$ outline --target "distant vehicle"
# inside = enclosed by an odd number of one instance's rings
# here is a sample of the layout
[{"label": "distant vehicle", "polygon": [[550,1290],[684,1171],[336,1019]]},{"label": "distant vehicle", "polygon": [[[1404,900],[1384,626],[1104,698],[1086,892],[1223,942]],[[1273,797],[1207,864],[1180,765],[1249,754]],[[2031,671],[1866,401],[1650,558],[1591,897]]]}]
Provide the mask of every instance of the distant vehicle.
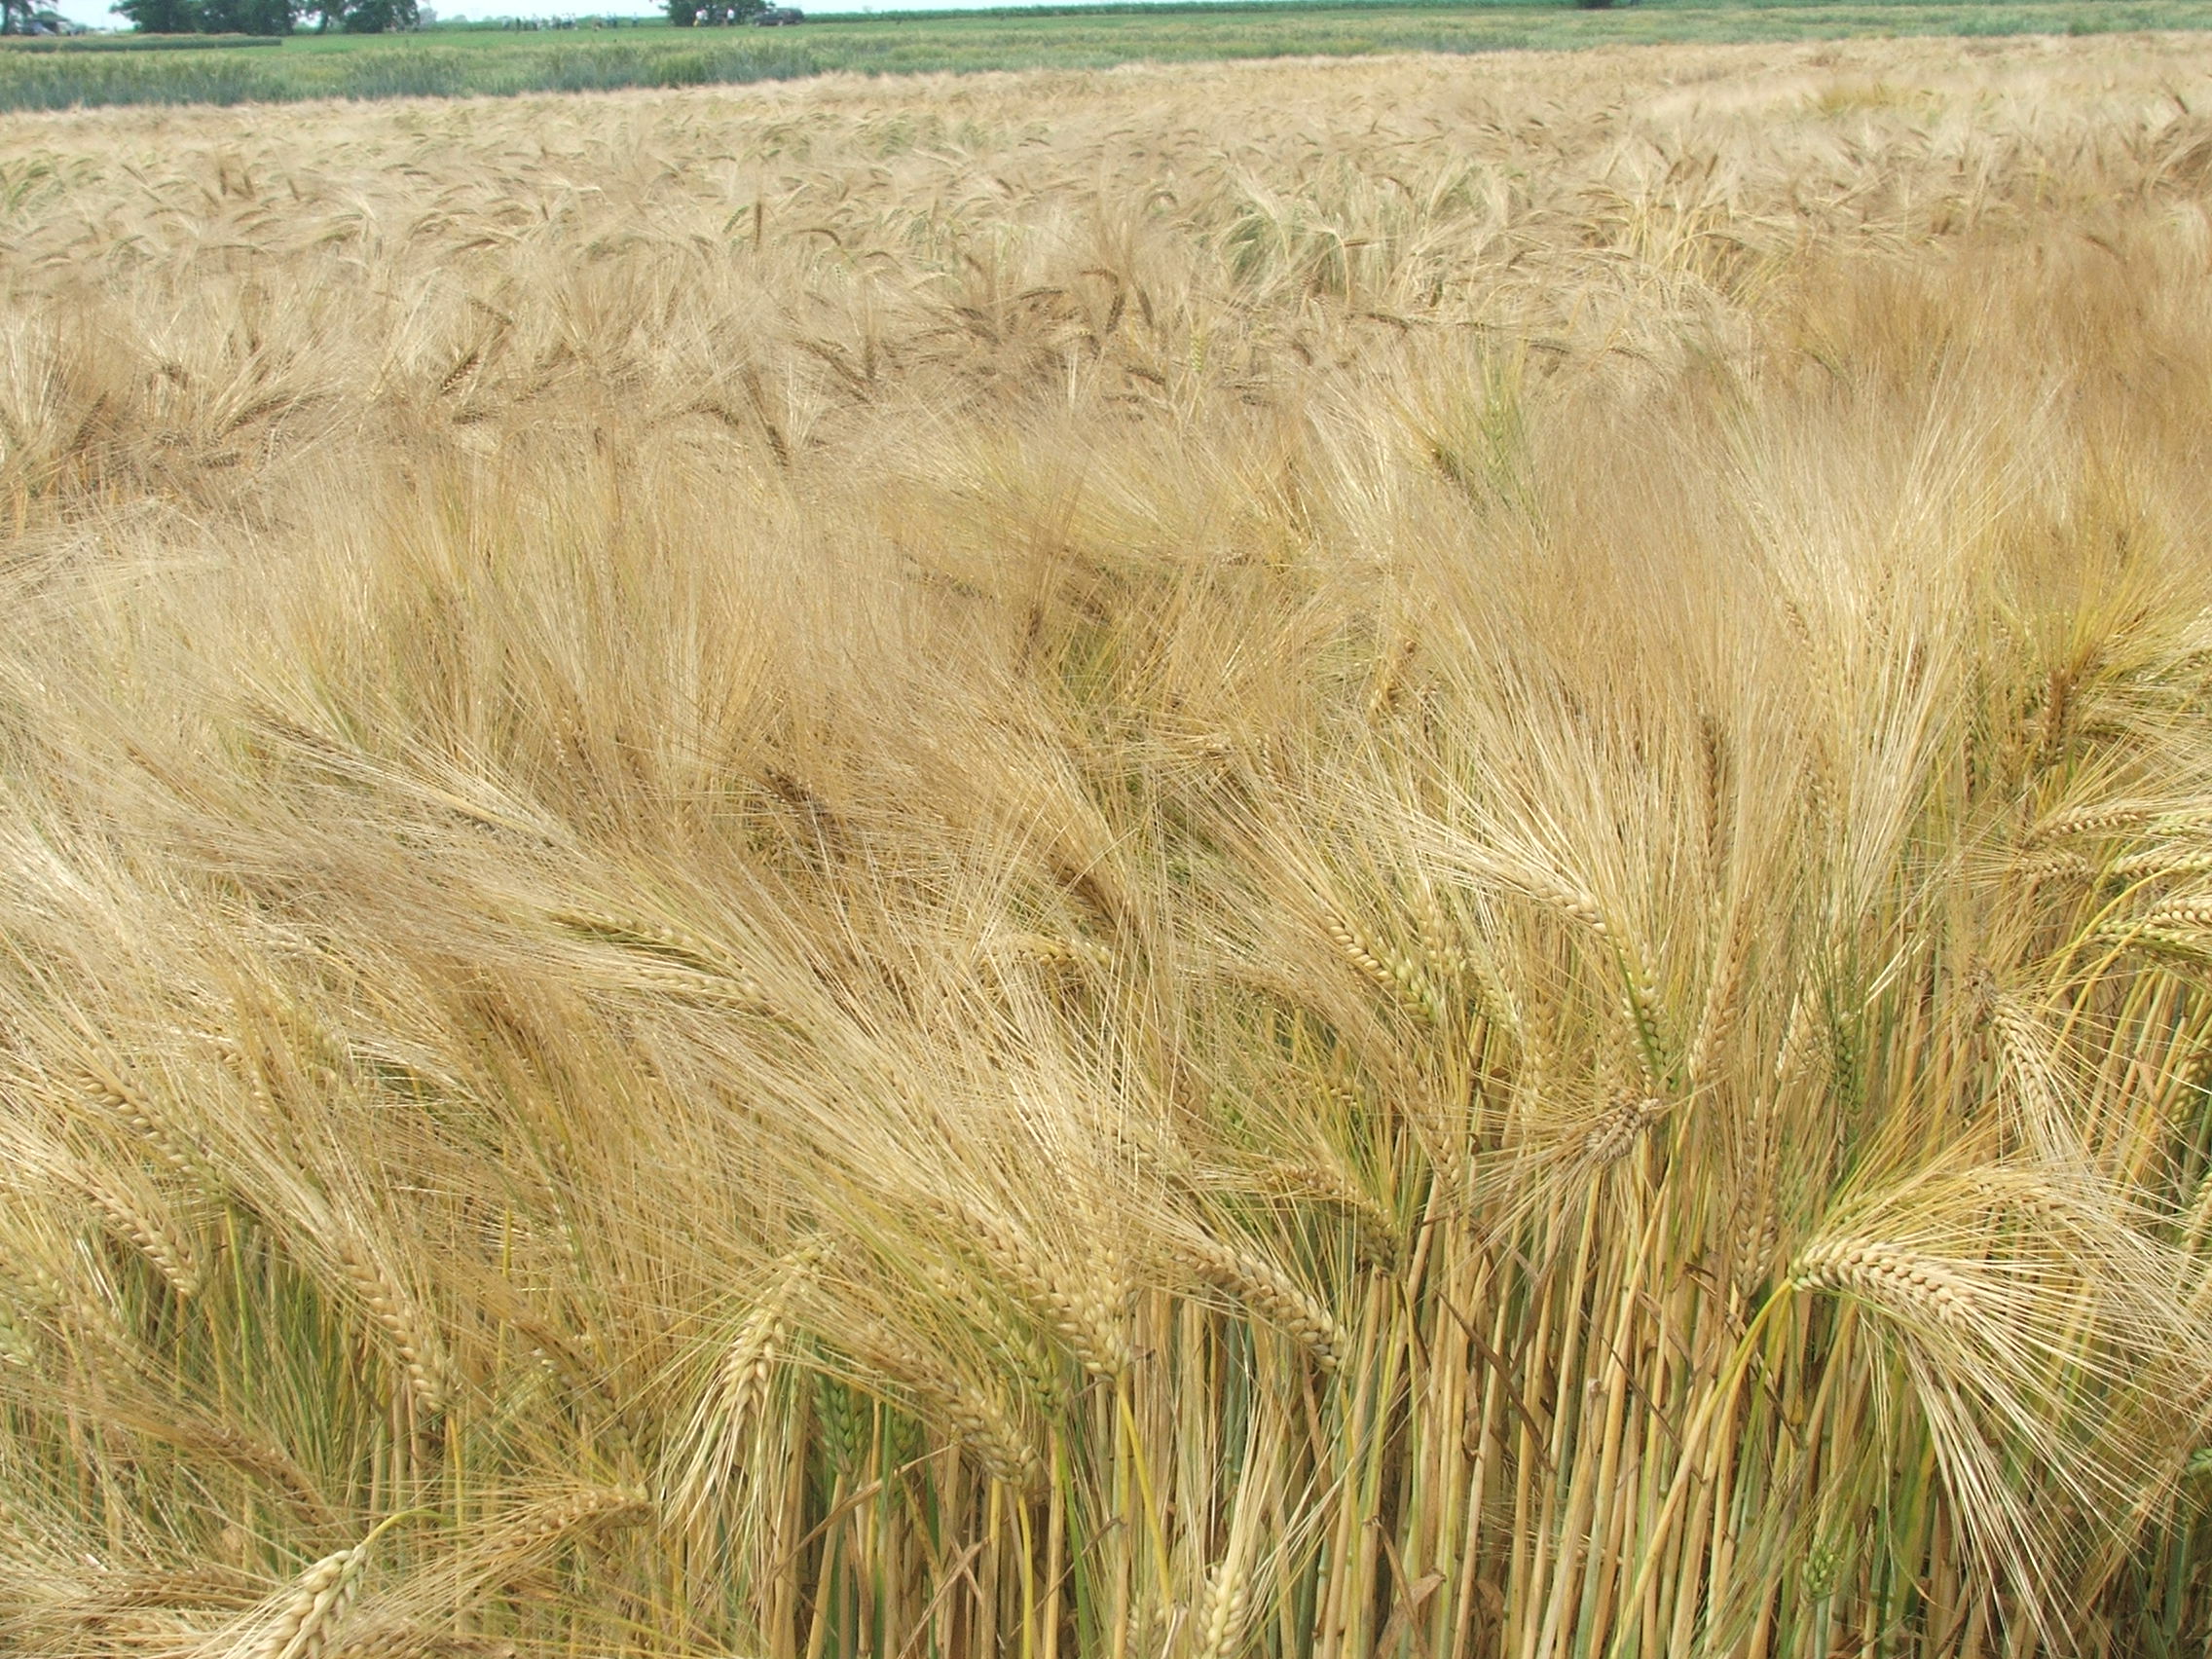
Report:
[{"label": "distant vehicle", "polygon": [[805,20],[803,12],[796,7],[771,6],[756,14],[753,19],[756,26],[783,26],[799,24]]}]

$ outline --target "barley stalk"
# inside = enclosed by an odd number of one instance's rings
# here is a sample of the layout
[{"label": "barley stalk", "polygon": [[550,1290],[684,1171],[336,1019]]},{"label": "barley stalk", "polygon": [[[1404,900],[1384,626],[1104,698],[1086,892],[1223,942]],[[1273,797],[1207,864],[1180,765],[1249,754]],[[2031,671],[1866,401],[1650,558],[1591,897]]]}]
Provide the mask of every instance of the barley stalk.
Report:
[{"label": "barley stalk", "polygon": [[2212,896],[2187,896],[2161,901],[2142,913],[2139,925],[2154,932],[2177,930],[2212,931]]},{"label": "barley stalk", "polygon": [[1932,1321],[1946,1328],[1959,1328],[1978,1314],[1981,1303],[1973,1286],[1949,1267],[1880,1240],[1849,1235],[1816,1242],[1800,1254],[1790,1272],[1791,1280],[1804,1289],[1843,1291]]},{"label": "barley stalk", "polygon": [[161,1220],[147,1213],[124,1191],[93,1171],[80,1171],[78,1184],[114,1228],[157,1269],[181,1300],[190,1300],[200,1289],[201,1273],[189,1244],[172,1234]]},{"label": "barley stalk", "polygon": [[1333,1161],[1302,1162],[1270,1160],[1260,1170],[1267,1188],[1272,1192],[1323,1201],[1342,1209],[1358,1228],[1366,1253],[1377,1262],[1395,1262],[1403,1248],[1398,1219],[1340,1165]]},{"label": "barley stalk", "polygon": [[973,1241],[990,1262],[1008,1274],[1073,1351],[1087,1373],[1106,1380],[1120,1375],[1129,1364],[1128,1348],[1117,1330],[1120,1295],[1110,1276],[1093,1279],[1074,1273],[1030,1244],[1020,1230],[973,1203],[945,1207],[946,1221],[958,1236]]},{"label": "barley stalk", "polygon": [[2164,878],[2212,874],[2212,853],[2188,854],[2163,851],[2157,851],[2130,855],[2115,860],[2110,866],[2110,874],[2114,880],[2130,881],[2148,878]]},{"label": "barley stalk", "polygon": [[712,1386],[696,1410],[686,1437],[693,1445],[690,1460],[678,1484],[676,1504],[696,1516],[726,1481],[736,1450],[736,1437],[749,1428],[765,1405],[792,1328],[792,1309],[816,1269],[832,1253],[831,1241],[818,1234],[787,1253],[766,1295],[746,1314],[718,1366]]},{"label": "barley stalk", "polygon": [[1113,954],[1108,947],[1087,940],[1037,934],[1015,934],[1003,937],[998,942],[1017,957],[1054,967],[1087,969],[1097,972],[1111,970],[1114,961]]},{"label": "barley stalk", "polygon": [[1344,957],[1353,968],[1403,1004],[1408,1010],[1434,1023],[1442,1018],[1442,1000],[1418,964],[1406,957],[1386,952],[1342,914],[1329,911],[1324,922],[1325,930]]},{"label": "barley stalk", "polygon": [[1516,868],[1512,878],[1514,883],[1534,898],[1602,937],[1610,932],[1603,907],[1594,896],[1580,890],[1550,872],[1533,866]]},{"label": "barley stalk", "polygon": [[434,1417],[443,1410],[447,1400],[445,1357],[412,1299],[395,1282],[366,1246],[352,1236],[342,1236],[336,1250],[339,1266],[386,1335],[399,1360],[409,1393],[420,1411]]},{"label": "barley stalk", "polygon": [[1685,1079],[1692,1089],[1709,1082],[1720,1063],[1741,1013],[1739,993],[1747,953],[1741,921],[1732,921],[1724,936],[1719,961],[1710,980],[1695,1034],[1684,1061]]},{"label": "barley stalk", "polygon": [[2198,802],[2171,802],[2162,804],[2135,801],[2087,803],[2048,815],[2030,829],[2021,838],[2022,848],[2034,849],[2051,840],[2079,836],[2104,836],[2149,827],[2162,831],[2187,830],[2203,824],[2212,807]]},{"label": "barley stalk", "polygon": [[580,1489],[531,1507],[503,1520],[484,1546],[487,1554],[522,1558],[534,1557],[584,1528],[599,1525],[636,1525],[651,1519],[653,1504],[641,1492],[619,1488]]},{"label": "barley stalk", "polygon": [[1232,1554],[1209,1578],[1196,1653],[1198,1659],[1231,1659],[1242,1638],[1247,1613],[1248,1586],[1244,1564]]},{"label": "barley stalk", "polygon": [[148,1144],[164,1163],[177,1173],[200,1178],[205,1166],[204,1155],[184,1132],[169,1124],[144,1095],[95,1059],[84,1063],[80,1077],[84,1096],[120,1125]]},{"label": "barley stalk", "polygon": [[1160,1246],[1165,1260],[1242,1302],[1253,1312],[1295,1338],[1324,1371],[1334,1372],[1350,1340],[1327,1308],[1284,1273],[1257,1254],[1192,1232],[1169,1238]]},{"label": "barley stalk", "polygon": [[1618,1162],[1632,1152],[1646,1130],[1667,1113],[1666,1102],[1655,1097],[1623,1094],[1583,1138],[1583,1155],[1589,1162],[1600,1167]]},{"label": "barley stalk", "polygon": [[2069,851],[2059,850],[2035,854],[2015,859],[2010,866],[2011,873],[2024,882],[2093,879],[2098,867],[2085,857]]},{"label": "barley stalk", "polygon": [[0,1364],[27,1370],[36,1364],[37,1354],[14,1309],[4,1294],[0,1294]]},{"label": "barley stalk", "polygon": [[765,988],[735,957],[708,940],[667,922],[613,915],[566,906],[547,913],[553,924],[586,939],[625,947],[634,955],[663,960],[631,961],[624,969],[624,977],[645,986],[761,1010],[770,1006]]}]

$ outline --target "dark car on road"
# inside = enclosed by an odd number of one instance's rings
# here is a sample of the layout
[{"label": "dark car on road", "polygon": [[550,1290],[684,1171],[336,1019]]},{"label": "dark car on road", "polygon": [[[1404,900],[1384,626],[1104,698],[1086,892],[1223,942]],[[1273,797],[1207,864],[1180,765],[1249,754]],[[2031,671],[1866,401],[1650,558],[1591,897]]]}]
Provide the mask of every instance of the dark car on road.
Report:
[{"label": "dark car on road", "polygon": [[756,26],[780,26],[799,24],[805,20],[803,11],[793,7],[772,6],[756,15],[753,20]]}]

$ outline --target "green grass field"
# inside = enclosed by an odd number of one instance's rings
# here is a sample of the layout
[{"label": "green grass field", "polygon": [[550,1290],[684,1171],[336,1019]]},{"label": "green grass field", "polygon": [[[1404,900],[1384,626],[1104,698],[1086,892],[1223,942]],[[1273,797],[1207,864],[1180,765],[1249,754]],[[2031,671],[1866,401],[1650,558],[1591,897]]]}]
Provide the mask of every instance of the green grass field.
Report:
[{"label": "green grass field", "polygon": [[1545,3],[1321,5],[1287,2],[1071,12],[919,13],[815,21],[798,30],[675,30],[664,26],[530,33],[448,27],[410,37],[294,36],[276,49],[244,53],[188,50],[143,53],[0,51],[0,111],[127,103],[184,103],[469,94],[741,83],[839,71],[869,73],[1101,67],[1123,62],[1420,52],[1457,53],[1668,42],[1790,41],[1850,36],[2071,34],[2212,27],[2212,0],[1735,0],[1720,4],[1664,0],[1601,13]]}]

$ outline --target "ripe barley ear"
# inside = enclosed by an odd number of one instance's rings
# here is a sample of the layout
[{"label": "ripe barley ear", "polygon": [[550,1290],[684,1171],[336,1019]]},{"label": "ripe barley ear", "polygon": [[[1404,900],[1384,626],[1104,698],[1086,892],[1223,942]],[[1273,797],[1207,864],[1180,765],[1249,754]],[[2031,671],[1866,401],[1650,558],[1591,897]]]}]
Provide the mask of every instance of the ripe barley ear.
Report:
[{"label": "ripe barley ear", "polygon": [[1298,1340],[1324,1371],[1335,1372],[1349,1345],[1348,1335],[1328,1309],[1288,1275],[1256,1254],[1195,1233],[1168,1240],[1161,1251],[1166,1260],[1244,1304],[1253,1312]]},{"label": "ripe barley ear", "polygon": [[399,1361],[407,1391],[418,1409],[432,1417],[443,1411],[448,1395],[446,1359],[421,1309],[359,1240],[350,1235],[341,1239],[336,1252],[342,1271],[387,1338]]},{"label": "ripe barley ear", "polygon": [[1843,1291],[1948,1328],[1957,1328],[1979,1310],[1979,1297],[1974,1287],[1949,1267],[1878,1239],[1847,1236],[1817,1242],[1799,1255],[1789,1277],[1803,1289]]}]

